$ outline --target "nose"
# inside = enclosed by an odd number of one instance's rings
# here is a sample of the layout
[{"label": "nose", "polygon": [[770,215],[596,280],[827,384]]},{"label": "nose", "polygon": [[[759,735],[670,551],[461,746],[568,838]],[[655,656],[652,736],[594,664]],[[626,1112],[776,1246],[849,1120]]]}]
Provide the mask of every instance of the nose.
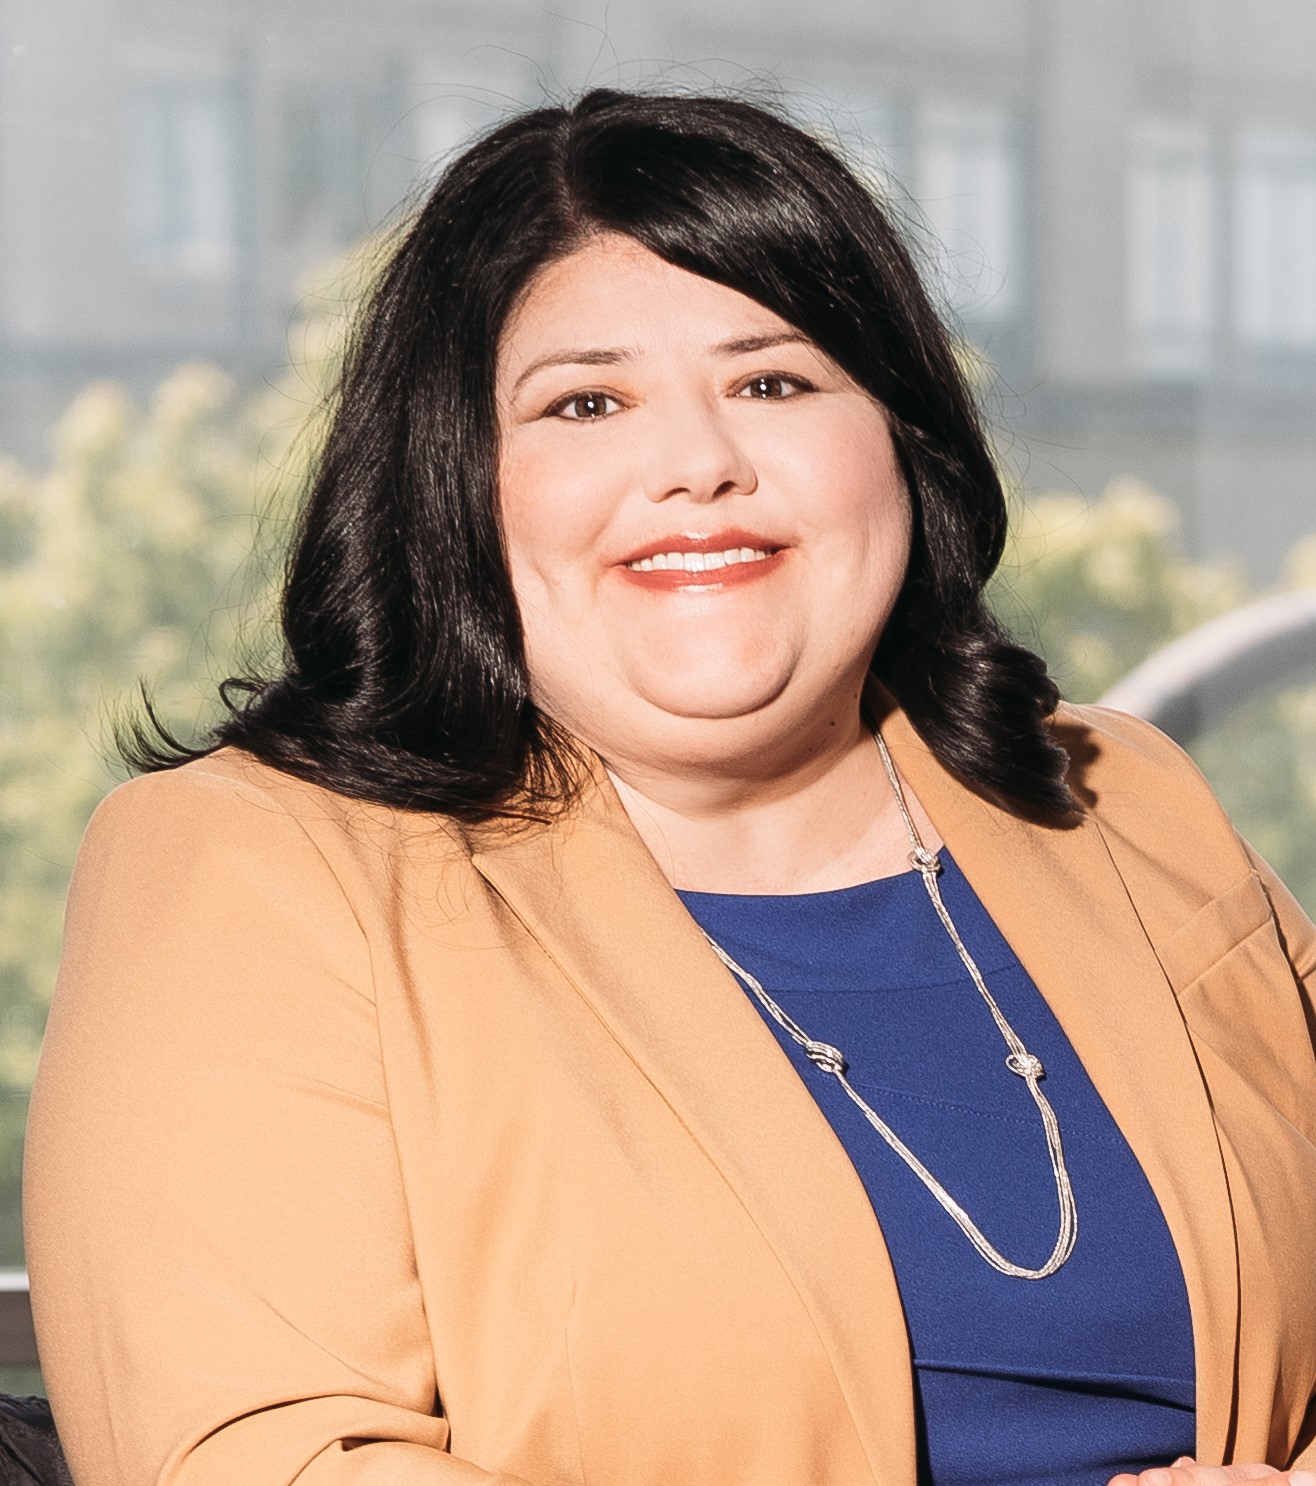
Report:
[{"label": "nose", "polygon": [[649,499],[657,502],[681,496],[701,504],[732,494],[751,494],[757,486],[757,476],[749,452],[738,439],[718,399],[704,400],[692,397],[664,410],[658,418],[651,446],[646,452],[645,486]]}]

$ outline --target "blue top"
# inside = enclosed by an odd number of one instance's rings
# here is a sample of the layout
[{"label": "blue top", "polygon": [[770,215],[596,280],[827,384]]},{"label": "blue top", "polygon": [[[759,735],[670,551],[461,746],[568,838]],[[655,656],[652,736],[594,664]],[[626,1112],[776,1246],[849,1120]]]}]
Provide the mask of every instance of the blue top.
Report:
[{"label": "blue top", "polygon": [[[1195,1410],[1192,1332],[1182,1272],[1164,1218],[1142,1170],[1046,1003],[946,851],[940,883],[946,905],[1002,1011],[1047,1071],[1043,1087],[1058,1117],[1078,1210],[1078,1243],[1057,1274],[1039,1281],[1010,1278],[990,1267],[920,1181],[876,1133],[833,1076],[818,1070],[748,992],[830,1121],[865,1185],[891,1256],[912,1343],[922,1482],[937,1486],[1104,1486],[1114,1473],[1139,1471],[1194,1451]],[[1007,1260],[1034,1269],[1047,1261],[1058,1233],[1058,1205],[1043,1127],[1025,1082],[1004,1068],[1005,1044],[934,911],[920,876],[912,872],[841,890],[787,897],[680,893],[692,916],[810,1036],[842,1049],[852,1085],[917,1155]]]}]

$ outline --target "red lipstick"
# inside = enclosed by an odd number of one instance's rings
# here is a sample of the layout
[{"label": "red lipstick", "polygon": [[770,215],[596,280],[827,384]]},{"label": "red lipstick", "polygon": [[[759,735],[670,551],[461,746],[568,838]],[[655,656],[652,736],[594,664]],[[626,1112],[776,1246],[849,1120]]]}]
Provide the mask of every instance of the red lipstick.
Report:
[{"label": "red lipstick", "polygon": [[[649,591],[710,591],[742,586],[767,577],[779,567],[785,546],[763,534],[734,528],[711,533],[682,532],[653,539],[621,561],[617,570],[626,581]],[[688,554],[713,563],[708,567],[691,567],[681,562]],[[643,562],[644,567],[629,566]]]},{"label": "red lipstick", "polygon": [[684,532],[668,534],[652,539],[619,560],[623,566],[658,554],[674,552],[717,552],[745,548],[773,553],[781,549],[785,544],[762,533],[756,533],[740,528],[730,528],[711,533]]}]

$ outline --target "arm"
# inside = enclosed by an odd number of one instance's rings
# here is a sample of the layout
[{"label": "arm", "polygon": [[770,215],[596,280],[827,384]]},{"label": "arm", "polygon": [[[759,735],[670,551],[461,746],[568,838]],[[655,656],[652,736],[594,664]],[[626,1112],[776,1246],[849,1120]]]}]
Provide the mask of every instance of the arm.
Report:
[{"label": "arm", "polygon": [[28,1250],[41,1355],[57,1421],[78,1486],[289,1486],[488,1486],[507,1482],[448,1455],[448,1424],[437,1415],[436,1385],[380,1065],[367,943],[335,876],[296,820],[270,798],[209,766],[137,781],[116,792],[97,814],[84,843],[70,895],[64,956],[30,1115],[26,1196]]},{"label": "arm", "polygon": [[[1287,887],[1263,859],[1245,842],[1245,849],[1271,904],[1282,945],[1291,965],[1303,999],[1303,1005],[1313,1045],[1316,1049],[1316,928]],[[1316,1397],[1314,1397],[1300,1431],[1291,1465],[1293,1469],[1316,1470]]]},{"label": "arm", "polygon": [[1244,843],[1246,852],[1272,906],[1282,943],[1304,996],[1309,1023],[1316,1035],[1316,928],[1287,887],[1252,847]]}]

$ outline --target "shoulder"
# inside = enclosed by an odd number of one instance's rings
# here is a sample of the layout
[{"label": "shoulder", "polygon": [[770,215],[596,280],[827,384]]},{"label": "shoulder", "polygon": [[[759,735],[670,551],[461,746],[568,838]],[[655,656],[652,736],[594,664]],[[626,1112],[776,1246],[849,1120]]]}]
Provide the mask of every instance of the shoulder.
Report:
[{"label": "shoulder", "polygon": [[175,768],[137,776],[114,788],[101,802],[92,818],[91,832],[128,829],[136,825],[162,830],[181,829],[190,833],[202,828],[260,830],[263,824],[279,831],[290,823],[336,820],[341,824],[351,812],[362,807],[326,789],[286,775],[238,749],[226,748]]},{"label": "shoulder", "polygon": [[1053,720],[1053,732],[1070,757],[1070,785],[1149,925],[1156,920],[1165,930],[1186,923],[1205,905],[1240,889],[1255,873],[1255,861],[1196,764],[1180,746],[1154,726],[1138,718],[1102,707],[1063,705]]},{"label": "shoulder", "polygon": [[1068,752],[1082,788],[1098,783],[1109,784],[1123,775],[1189,778],[1206,787],[1199,770],[1185,750],[1167,735],[1152,724],[1136,716],[1096,704],[1061,703],[1050,723],[1054,736]]},{"label": "shoulder", "polygon": [[446,816],[406,811],[353,798],[281,771],[240,750],[228,746],[211,755],[174,768],[135,777],[109,791],[92,816],[90,833],[138,827],[159,831],[179,830],[191,836],[206,831],[285,834],[296,830],[315,838],[332,835],[369,837],[377,843],[425,837],[448,844],[449,849],[465,850],[465,833]]},{"label": "shoulder", "polygon": [[1218,825],[1227,820],[1200,768],[1182,747],[1156,727],[1140,718],[1097,705],[1062,704],[1051,721],[1053,735],[1070,757],[1069,784],[1086,810],[1100,819],[1116,819],[1126,810],[1138,815],[1170,813],[1187,808],[1205,813],[1209,824]]},{"label": "shoulder", "polygon": [[259,876],[275,891],[322,892],[354,899],[385,894],[401,860],[421,859],[432,867],[449,868],[470,859],[463,833],[446,817],[409,813],[353,799],[285,774],[241,751],[229,748],[174,769],[138,776],[112,790],[94,811],[79,853],[75,889],[94,881],[154,883],[173,896],[185,883]]}]

